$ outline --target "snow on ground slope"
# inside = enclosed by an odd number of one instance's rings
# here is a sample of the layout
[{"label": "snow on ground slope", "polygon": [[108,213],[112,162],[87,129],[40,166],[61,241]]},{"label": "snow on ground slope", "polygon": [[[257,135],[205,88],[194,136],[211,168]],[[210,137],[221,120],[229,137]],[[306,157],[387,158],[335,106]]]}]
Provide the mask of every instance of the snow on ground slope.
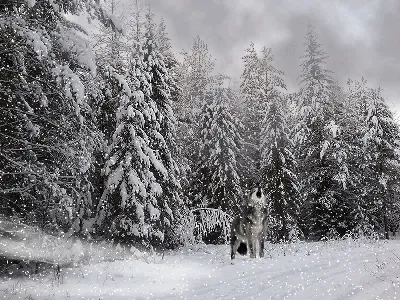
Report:
[{"label": "snow on ground slope", "polygon": [[62,270],[60,275],[50,272],[45,276],[36,275],[28,279],[13,279],[0,282],[0,297],[7,299],[186,299],[304,299],[308,300],[335,299],[400,299],[400,241],[374,242],[367,240],[348,240],[311,243],[301,243],[286,245],[269,245],[264,259],[251,259],[247,257],[239,257],[231,263],[228,246],[199,246],[167,254],[140,260],[129,259],[123,261],[105,262],[77,268]]}]

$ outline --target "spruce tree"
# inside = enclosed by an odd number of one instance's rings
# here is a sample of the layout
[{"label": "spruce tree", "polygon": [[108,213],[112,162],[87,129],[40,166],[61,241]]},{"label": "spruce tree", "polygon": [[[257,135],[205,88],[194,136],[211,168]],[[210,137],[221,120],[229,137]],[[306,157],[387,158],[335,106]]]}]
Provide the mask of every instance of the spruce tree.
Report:
[{"label": "spruce tree", "polygon": [[369,88],[366,81],[363,77],[360,81],[348,80],[348,90],[345,100],[348,113],[347,117],[348,121],[346,130],[351,148],[349,152],[349,172],[351,185],[349,198],[354,202],[354,231],[361,234],[370,234],[378,231],[385,232],[387,239],[391,220],[396,219],[391,216],[391,212],[397,210],[395,194],[399,173],[397,165],[398,157],[396,153],[397,146],[398,125],[393,121],[393,116],[379,91]]},{"label": "spruce tree", "polygon": [[131,57],[127,73],[123,76],[117,72],[113,73],[114,81],[119,90],[116,94],[119,100],[116,116],[117,124],[107,151],[107,159],[104,173],[107,175],[106,188],[102,202],[98,209],[99,214],[98,223],[104,230],[110,223],[112,230],[112,237],[125,242],[134,243],[143,242],[148,245],[157,246],[165,245],[166,240],[170,245],[173,233],[172,222],[180,216],[179,211],[182,207],[182,202],[180,198],[180,185],[178,179],[179,170],[175,161],[176,148],[175,141],[175,118],[171,107],[170,88],[174,82],[169,74],[162,55],[158,46],[153,16],[149,9],[145,22],[141,22],[139,9],[135,17],[136,27],[135,40],[131,48]]},{"label": "spruce tree", "polygon": [[267,110],[264,127],[262,133],[262,141],[261,145],[263,150],[262,155],[262,182],[266,185],[271,201],[271,214],[276,219],[278,226],[273,229],[275,237],[271,237],[277,241],[282,240],[288,241],[299,238],[300,234],[298,226],[298,217],[300,205],[300,198],[298,193],[297,166],[296,160],[292,152],[294,145],[290,137],[290,131],[287,125],[285,116],[282,95],[278,94],[270,100]]},{"label": "spruce tree", "polygon": [[177,123],[176,130],[180,161],[180,167],[183,178],[188,178],[187,182],[181,181],[183,192],[184,201],[189,204],[193,201],[193,196],[191,193],[191,188],[190,175],[200,159],[197,156],[200,138],[200,128],[198,120],[200,116],[201,103],[204,91],[209,88],[212,80],[212,74],[215,64],[214,60],[209,52],[207,44],[199,37],[194,40],[190,51],[182,53],[183,59],[174,69],[176,81],[179,88],[178,95],[172,95],[174,100],[173,109],[177,119]]},{"label": "spruce tree", "polygon": [[107,177],[105,194],[103,196],[104,200],[99,207],[99,216],[98,220],[106,229],[110,223],[109,229],[112,237],[116,240],[128,243],[142,243],[154,245],[159,245],[164,241],[165,222],[169,222],[173,217],[167,202],[159,200],[163,191],[154,173],[158,172],[167,177],[167,171],[159,160],[154,150],[149,147],[150,139],[146,132],[145,127],[152,110],[146,102],[142,91],[132,91],[128,88],[124,90],[120,98],[120,102],[117,112],[117,125],[110,144],[104,172]]},{"label": "spruce tree", "polygon": [[[202,99],[207,88],[209,88],[212,81],[212,75],[215,65],[215,61],[209,52],[207,44],[197,35],[189,52],[185,51],[182,52],[183,60],[177,67],[178,82],[181,89],[178,100],[174,105],[174,109],[177,113],[179,121],[179,132],[180,130],[179,138],[184,146],[187,150],[184,154],[188,159],[191,155],[197,147],[196,141],[199,133],[196,120],[199,116],[202,105]],[[188,130],[191,134],[187,134]]]},{"label": "spruce tree", "polygon": [[[101,195],[104,191],[104,178],[101,173],[101,170],[104,166],[104,160],[106,149],[111,140],[117,124],[116,117],[116,112],[119,105],[119,99],[122,91],[120,82],[124,81],[127,74],[127,64],[129,52],[125,35],[107,26],[100,24],[99,28],[99,32],[93,34],[91,38],[92,42],[92,46],[96,56],[97,75],[94,81],[89,83],[92,92],[89,99],[93,112],[95,123],[97,128],[102,134],[101,146],[95,152],[96,162],[92,179],[95,183],[94,188],[97,195]],[[121,10],[121,6],[114,0],[107,4],[107,10],[109,14],[114,15]]]},{"label": "spruce tree", "polygon": [[3,204],[24,220],[35,223],[56,233],[69,231],[74,219],[80,215],[80,200],[85,199],[90,203],[90,184],[88,174],[93,162],[92,154],[97,142],[97,134],[91,123],[91,111],[87,98],[86,83],[96,75],[96,65],[88,41],[77,32],[85,32],[79,26],[65,19],[64,13],[76,14],[85,10],[92,16],[96,16],[106,23],[114,24],[109,16],[94,1],[55,1],[51,3],[44,1],[8,1],[0,7],[1,26],[1,42],[6,51],[0,57],[1,80],[0,87],[1,109],[4,122],[0,134],[1,143],[0,162],[2,172],[0,176],[0,191],[8,202]]},{"label": "spruce tree", "polygon": [[367,183],[368,179],[366,164],[364,158],[364,148],[363,137],[366,130],[365,128],[366,106],[368,95],[368,88],[364,79],[360,81],[348,81],[348,89],[344,101],[344,106],[343,119],[348,120],[341,125],[342,134],[350,147],[347,151],[348,179],[348,192],[347,199],[353,203],[353,226],[352,231],[358,234],[371,234],[374,230],[374,214],[375,209],[374,205],[367,200],[368,198],[370,185]]},{"label": "spruce tree", "polygon": [[259,58],[253,43],[251,43],[249,48],[246,49],[246,55],[242,57],[244,64],[244,69],[241,78],[242,80],[240,86],[241,92],[245,105],[245,109],[242,117],[245,128],[243,135],[246,139],[246,142],[244,152],[244,157],[246,157],[245,165],[248,166],[243,170],[244,184],[247,185],[252,185],[254,182],[259,181],[259,173],[261,157],[260,148],[260,138],[263,115],[265,111],[265,105],[261,90],[262,82],[261,67]]},{"label": "spruce tree", "polygon": [[398,124],[394,121],[392,113],[385,102],[380,89],[369,89],[366,104],[366,116],[365,120],[366,126],[364,133],[363,140],[365,148],[364,153],[365,167],[368,174],[369,196],[377,210],[376,215],[378,228],[383,230],[386,239],[389,239],[389,212],[394,204],[390,196],[389,192],[396,183],[398,176],[398,168],[399,156],[397,152],[397,142],[399,139],[399,129]]},{"label": "spruce tree", "polygon": [[198,157],[200,158],[195,170],[193,184],[195,200],[194,205],[198,207],[205,207],[219,209],[229,214],[234,214],[238,213],[242,199],[242,190],[240,184],[240,180],[237,169],[237,159],[239,151],[242,145],[242,140],[238,133],[238,123],[232,116],[229,111],[227,105],[230,95],[230,91],[222,86],[218,86],[207,92],[205,97],[201,115],[201,142]]},{"label": "spruce tree", "polygon": [[[163,56],[156,34],[156,28],[153,19],[153,15],[150,10],[146,15],[144,51],[144,60],[149,71],[151,90],[151,95],[148,100],[151,107],[154,107],[155,117],[153,129],[149,133],[150,145],[156,152],[157,157],[167,171],[166,175],[158,172],[153,172],[162,189],[162,195],[159,200],[165,202],[172,210],[173,216],[178,217],[183,204],[180,195],[180,191],[181,187],[178,179],[179,175],[179,168],[176,161],[177,157],[176,132],[176,119],[172,109],[171,90],[176,90],[177,86],[174,78],[171,73],[173,71],[167,67],[166,60],[168,57]],[[167,220],[169,216],[163,217]],[[168,63],[173,63],[170,59]],[[164,42],[163,47],[167,46]]]},{"label": "spruce tree", "polygon": [[277,69],[273,65],[273,57],[271,48],[263,47],[260,56],[256,50],[252,42],[246,51],[246,55],[242,58],[244,62],[244,70],[241,76],[242,80],[241,85],[241,91],[246,104],[246,108],[243,121],[247,129],[245,135],[247,137],[246,144],[246,153],[249,158],[248,165],[251,166],[245,174],[247,178],[247,183],[252,184],[255,182],[260,181],[261,155],[263,151],[261,144],[262,137],[261,133],[267,110],[268,103],[275,97],[277,89],[286,89],[286,85],[282,79],[283,72]]},{"label": "spruce tree", "polygon": [[304,198],[302,208],[303,232],[310,238],[320,238],[327,235],[331,232],[345,233],[348,226],[342,226],[344,216],[348,216],[351,210],[345,202],[343,191],[346,187],[346,178],[347,174],[346,159],[347,155],[341,134],[341,129],[338,122],[339,103],[334,95],[335,84],[330,75],[330,71],[324,68],[327,56],[318,42],[317,36],[313,27],[309,25],[305,44],[306,48],[302,64],[301,89],[297,97],[298,108],[299,114],[295,131],[295,139],[297,143],[296,154],[299,164],[299,177],[301,189],[300,191]]}]

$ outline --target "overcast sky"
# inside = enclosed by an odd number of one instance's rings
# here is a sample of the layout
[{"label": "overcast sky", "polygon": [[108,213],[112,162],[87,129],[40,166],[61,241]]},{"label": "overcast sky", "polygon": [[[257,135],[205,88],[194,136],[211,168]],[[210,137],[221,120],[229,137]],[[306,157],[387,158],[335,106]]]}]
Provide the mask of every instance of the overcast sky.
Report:
[{"label": "overcast sky", "polygon": [[[217,71],[239,79],[242,69],[242,56],[252,40],[259,50],[263,46],[271,47],[275,56],[276,67],[285,72],[285,79],[289,89],[294,90],[297,86],[297,81],[300,71],[300,57],[304,50],[303,42],[308,23],[314,24],[324,50],[329,54],[328,67],[342,83],[349,78],[360,79],[363,75],[373,87],[380,87],[384,89],[384,94],[393,109],[400,112],[400,0],[241,0],[142,0],[150,3],[156,17],[163,17],[174,48],[178,52],[182,49],[190,49],[194,38],[198,35],[207,43],[212,54],[217,61]],[[135,0],[121,0],[121,5],[132,3]]]}]

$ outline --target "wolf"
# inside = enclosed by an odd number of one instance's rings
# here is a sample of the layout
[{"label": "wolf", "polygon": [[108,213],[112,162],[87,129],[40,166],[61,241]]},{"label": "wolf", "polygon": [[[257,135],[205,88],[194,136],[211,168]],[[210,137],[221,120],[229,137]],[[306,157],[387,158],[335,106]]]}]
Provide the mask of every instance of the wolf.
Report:
[{"label": "wolf", "polygon": [[256,258],[258,252],[259,257],[264,257],[264,237],[268,226],[268,206],[266,202],[266,197],[264,191],[260,186],[252,189],[249,197],[241,215],[235,217],[232,222],[230,236],[231,259],[234,259],[237,251],[241,254],[245,254],[249,248],[250,258]]}]

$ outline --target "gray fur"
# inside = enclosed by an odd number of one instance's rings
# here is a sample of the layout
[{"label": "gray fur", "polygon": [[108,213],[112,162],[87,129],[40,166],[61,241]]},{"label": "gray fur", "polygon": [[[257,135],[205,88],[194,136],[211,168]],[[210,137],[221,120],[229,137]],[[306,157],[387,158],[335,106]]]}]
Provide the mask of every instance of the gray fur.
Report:
[{"label": "gray fur", "polygon": [[266,199],[263,189],[259,187],[254,189],[253,189],[241,215],[234,218],[231,225],[230,243],[231,247],[231,259],[234,259],[239,246],[242,242],[246,244],[250,254],[250,258],[256,258],[258,251],[259,257],[264,257],[264,237],[267,229],[268,221],[268,213]]}]

